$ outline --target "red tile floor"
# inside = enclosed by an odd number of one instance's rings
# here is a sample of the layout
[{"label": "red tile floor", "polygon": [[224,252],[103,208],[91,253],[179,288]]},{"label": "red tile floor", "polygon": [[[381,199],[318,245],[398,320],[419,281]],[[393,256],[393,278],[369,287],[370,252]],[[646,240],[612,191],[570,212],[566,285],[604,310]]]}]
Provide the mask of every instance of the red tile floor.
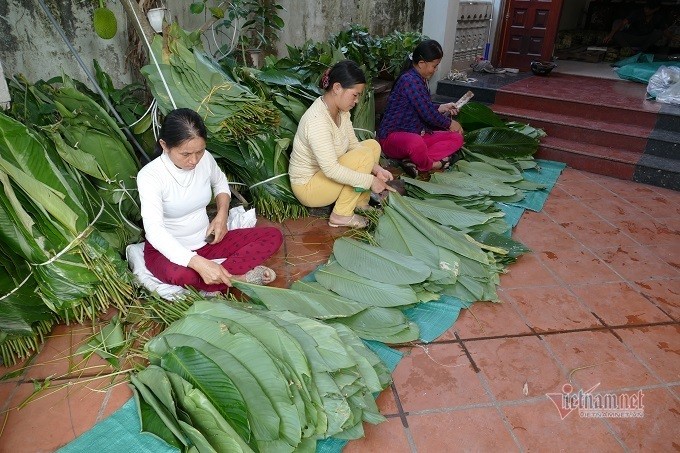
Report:
[{"label": "red tile floor", "polygon": [[[500,304],[478,303],[462,313],[453,327],[435,342],[398,348],[405,354],[394,373],[394,384],[379,396],[378,402],[388,421],[377,426],[366,426],[366,438],[349,443],[344,452],[544,451],[680,451],[680,214],[680,193],[566,168],[541,213],[525,212],[513,236],[533,249],[533,253],[522,257],[501,279]],[[81,326],[56,328],[35,359],[17,375],[0,382],[0,402],[3,415],[0,452],[51,452],[68,442],[120,407],[132,395],[122,378],[95,378],[102,368],[101,362],[80,363],[72,354],[91,330]],[[276,285],[287,286],[327,259],[333,239],[344,232],[327,227],[324,219],[310,218],[284,222],[285,245],[271,263],[279,274]],[[618,395],[631,401],[641,394],[644,416],[640,418],[585,418],[575,411],[562,418],[546,393],[560,394],[567,383],[574,391],[596,387],[594,394]],[[51,376],[50,388],[22,406],[37,384]]]}]

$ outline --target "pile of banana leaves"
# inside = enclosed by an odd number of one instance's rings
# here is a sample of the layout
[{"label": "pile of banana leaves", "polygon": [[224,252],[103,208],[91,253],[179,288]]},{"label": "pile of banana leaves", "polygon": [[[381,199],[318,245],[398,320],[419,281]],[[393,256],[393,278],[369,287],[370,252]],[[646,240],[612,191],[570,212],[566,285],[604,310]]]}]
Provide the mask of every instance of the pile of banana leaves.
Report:
[{"label": "pile of banana leaves", "polygon": [[204,301],[196,303],[185,316],[147,344],[151,365],[131,378],[144,430],[151,432],[181,450],[251,452],[315,452],[317,440],[331,436],[344,439],[363,437],[363,422],[378,423],[385,420],[377,409],[373,395],[390,384],[390,373],[375,354],[345,324],[324,323],[286,311],[272,311],[243,304]]},{"label": "pile of banana leaves", "polygon": [[[0,251],[3,272],[0,278],[0,353],[5,364],[11,364],[33,353],[54,323],[91,320],[112,305],[125,312],[134,295],[126,264],[119,255],[129,242],[138,240],[141,231],[133,222],[139,218],[135,180],[139,165],[129,144],[109,115],[93,100],[80,92],[67,77],[49,83],[41,82],[33,86],[16,79],[11,85],[17,99],[10,114],[0,113]],[[28,115],[34,120],[32,128],[25,125]]]}]

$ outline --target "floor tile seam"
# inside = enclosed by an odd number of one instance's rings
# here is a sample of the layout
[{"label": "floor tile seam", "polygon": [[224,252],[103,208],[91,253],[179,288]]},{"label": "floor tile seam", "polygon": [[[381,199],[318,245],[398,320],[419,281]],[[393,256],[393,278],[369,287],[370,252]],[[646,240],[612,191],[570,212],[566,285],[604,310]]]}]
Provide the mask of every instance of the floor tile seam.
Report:
[{"label": "floor tile seam", "polygon": [[[645,299],[653,306],[671,320],[670,322],[674,323],[678,321],[669,313],[644,294],[643,292],[639,290],[636,284],[624,278],[623,281],[627,286],[637,294]],[[588,303],[584,300],[582,300],[581,303],[589,307],[590,312],[599,320],[600,320],[600,316],[596,315],[596,311],[588,306]],[[604,324],[608,327],[615,328],[621,328],[621,326],[626,326],[629,324],[625,324],[613,326],[607,324],[604,320],[599,321]],[[568,288],[569,292],[573,294],[575,297],[580,298],[580,296],[573,291],[572,287],[577,285],[570,285]],[[622,283],[620,282],[608,282],[601,284]],[[661,321],[664,322],[669,322],[667,321]]]},{"label": "floor tile seam", "polygon": [[107,406],[113,392],[114,388],[113,387],[108,389],[105,395],[101,405],[97,413],[95,420],[95,424],[99,422],[102,418]]},{"label": "floor tile seam", "polygon": [[674,388],[670,386],[668,386],[667,389],[676,400],[680,403],[680,392],[676,392]]},{"label": "floor tile seam", "polygon": [[646,360],[637,353],[632,346],[628,344],[623,338],[617,336],[623,345],[629,352],[647,371],[650,375],[660,383],[665,384],[666,380],[661,377],[647,362]]},{"label": "floor tile seam", "polygon": [[[606,219],[596,211],[590,208],[586,202],[588,200],[580,200],[582,204],[583,204],[595,214],[599,219],[599,220],[603,221],[613,228],[617,229],[622,234],[627,238],[639,245],[642,246],[644,245],[626,233],[622,229],[619,225],[612,223],[610,219]],[[565,232],[575,239],[579,244],[588,249],[592,252],[589,247],[580,240],[573,235],[552,216],[548,213],[545,213],[555,224],[563,228]],[[647,213],[642,213],[645,215],[649,216]],[[566,223],[574,223],[572,222],[563,222]],[[617,194],[613,194],[619,198],[622,198],[615,195]]]},{"label": "floor tile seam", "polygon": [[501,409],[488,381],[482,369],[478,367],[471,353],[466,346],[464,341],[459,336],[456,331],[454,334],[455,338],[460,341],[460,347],[462,348],[471,364],[480,383],[489,400],[490,406],[494,408],[500,417],[508,433],[515,443],[518,448],[522,452],[526,450],[514,432],[510,423],[506,416]]},{"label": "floor tile seam", "polygon": [[[645,295],[638,287],[635,283],[619,273],[616,270],[600,257],[596,250],[603,250],[601,249],[592,249],[584,245],[585,248],[591,253],[612,272],[620,278],[619,284],[621,280],[628,285],[634,291],[646,299],[659,310],[672,320],[676,320],[672,316],[661,307],[654,301],[647,297]],[[578,299],[578,296],[571,289],[572,286],[581,286],[588,285],[588,283],[572,284],[567,284],[566,286],[570,293],[574,294]],[[618,282],[599,282],[603,284],[616,283]],[[664,280],[664,278],[661,278],[655,281]],[[586,302],[580,301],[582,305]],[[588,305],[587,308],[591,309]],[[639,245],[643,247],[645,245]]]},{"label": "floor tile seam", "polygon": [[[634,290],[636,290],[636,286],[629,280],[622,275],[617,271],[597,254],[594,249],[585,245],[586,244],[581,243],[582,246],[593,255],[597,258],[596,259],[612,272],[620,278],[620,280],[626,283]],[[568,284],[562,280],[559,276],[555,275],[558,281],[562,281],[569,292],[575,296],[581,305],[588,309],[593,313],[593,310],[588,306],[572,291],[571,287],[572,285]],[[650,300],[654,306],[671,319],[675,319],[655,303]],[[639,294],[645,296],[638,289],[637,291]],[[539,257],[539,261],[543,259]],[[549,269],[550,273],[553,271]],[[608,281],[603,283],[609,283]]]},{"label": "floor tile seam", "polygon": [[406,411],[405,411],[401,402],[395,382],[391,382],[390,386],[397,410],[397,413],[401,421],[403,429],[408,429],[408,423],[406,415]]},{"label": "floor tile seam", "polygon": [[[558,330],[538,331],[534,330],[530,332],[479,337],[467,337],[465,338],[436,341],[425,344],[429,345],[438,345],[455,344],[464,341],[469,342],[505,339],[519,338],[537,336],[548,336],[586,332],[600,332],[612,330],[624,330],[677,325],[680,325],[680,320],[663,321],[637,324],[613,325],[602,325],[598,327]],[[527,324],[528,328],[533,329],[533,327]]]},{"label": "floor tile seam", "polygon": [[417,453],[417,446],[414,439],[410,429],[409,427],[403,427],[403,429],[407,439],[407,441],[411,450],[411,453]]},{"label": "floor tile seam", "polygon": [[[621,337],[615,334],[611,328],[601,330],[604,331],[608,331],[614,335],[617,340],[621,342],[623,346],[627,349],[638,363],[643,366],[658,383],[649,385],[644,387],[656,388],[659,387],[666,387],[668,386],[665,381],[658,376],[649,366],[634,353]],[[547,341],[543,341],[545,347],[549,350],[552,357],[560,366],[561,369],[566,370],[566,367],[556,355]],[[566,375],[568,383],[578,383],[578,380],[575,376],[572,381],[572,374],[580,368],[576,368],[568,371]],[[638,389],[644,386],[636,386],[628,388],[623,388],[624,390],[629,389]],[[611,390],[618,391],[618,389],[606,389]],[[581,388],[584,387],[580,384]]]},{"label": "floor tile seam", "polygon": [[442,413],[457,412],[478,409],[489,409],[497,407],[512,407],[530,404],[536,404],[549,400],[545,395],[522,399],[506,400],[498,399],[495,401],[472,403],[455,406],[427,409],[423,409],[405,412],[407,416],[420,415],[427,415],[437,413]]},{"label": "floor tile seam", "polygon": [[633,392],[642,391],[664,389],[668,389],[674,386],[680,385],[680,381],[674,381],[668,382],[660,381],[659,383],[636,386],[624,387],[619,387],[594,391],[593,394],[600,395],[604,394]]}]

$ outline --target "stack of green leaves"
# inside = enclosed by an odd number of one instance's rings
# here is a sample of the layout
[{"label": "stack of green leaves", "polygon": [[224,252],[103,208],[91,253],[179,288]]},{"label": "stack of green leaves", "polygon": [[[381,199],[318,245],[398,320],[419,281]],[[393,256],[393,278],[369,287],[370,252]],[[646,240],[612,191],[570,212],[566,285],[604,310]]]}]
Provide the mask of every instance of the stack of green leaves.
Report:
[{"label": "stack of green leaves", "polygon": [[[67,321],[93,319],[112,304],[124,312],[132,295],[132,288],[125,265],[118,252],[98,231],[98,225],[120,223],[118,208],[105,201],[90,181],[65,163],[50,142],[31,129],[0,112],[0,181],[3,189],[0,193],[0,240],[4,254],[15,262],[2,286],[8,290],[0,300],[0,313],[11,313],[18,328],[4,331],[5,338],[3,351],[6,364],[25,356],[26,341],[38,341],[48,322],[43,309],[38,307],[34,295],[28,298],[25,305],[16,303],[18,295],[26,291],[26,282],[31,282],[31,288],[55,318]],[[27,328],[36,324],[38,330],[29,335]],[[18,340],[16,336],[32,336],[33,340]],[[7,325],[7,320],[3,319],[0,324]]]},{"label": "stack of green leaves", "polygon": [[152,365],[132,378],[144,430],[155,434],[183,451],[196,447],[200,451],[287,452],[316,450],[316,440],[332,436],[343,439],[363,437],[363,422],[378,423],[384,420],[377,409],[373,395],[390,383],[389,371],[350,329],[341,324],[327,324],[285,311],[270,311],[242,304],[203,301],[196,303],[184,317],[146,345]]},{"label": "stack of green leaves", "polygon": [[508,252],[500,248],[487,246],[476,241],[464,233],[441,225],[429,219],[418,211],[403,197],[397,194],[390,194],[389,205],[385,207],[383,216],[379,219],[374,238],[380,247],[415,257],[425,262],[432,272],[428,280],[422,284],[422,290],[433,293],[452,296],[466,302],[472,302],[481,300],[496,301],[497,297],[495,288],[499,281],[498,275],[502,270],[502,266],[496,261],[492,252],[503,254]]},{"label": "stack of green leaves", "polygon": [[[235,286],[254,301],[272,310],[285,310],[323,321],[343,324],[350,328],[362,339],[379,341],[390,344],[404,343],[417,340],[419,333],[418,326],[406,318],[401,309],[418,302],[418,295],[407,285],[403,285],[403,278],[412,277],[413,271],[405,268],[401,263],[416,264],[418,260],[345,238],[340,238],[334,242],[334,255],[338,260],[331,258],[331,263],[320,268],[315,273],[316,282],[297,281],[292,284],[290,289],[285,289],[235,282]],[[387,274],[390,278],[374,279],[356,274],[340,265],[354,259],[358,255],[373,263],[388,266]],[[422,281],[429,275],[429,270],[422,264],[417,269]]]}]

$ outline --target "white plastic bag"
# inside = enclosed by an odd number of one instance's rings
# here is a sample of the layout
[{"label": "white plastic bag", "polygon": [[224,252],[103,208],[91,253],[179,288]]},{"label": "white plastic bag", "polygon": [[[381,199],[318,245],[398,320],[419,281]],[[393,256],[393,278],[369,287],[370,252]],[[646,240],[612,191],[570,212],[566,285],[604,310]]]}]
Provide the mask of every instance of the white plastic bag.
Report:
[{"label": "white plastic bag", "polygon": [[256,217],[256,213],[254,207],[246,211],[243,206],[237,206],[229,210],[227,224],[228,230],[232,230],[244,228],[251,228],[255,226],[257,221]]},{"label": "white plastic bag", "polygon": [[655,98],[657,102],[672,104],[680,104],[680,67],[674,66],[660,66],[658,70],[650,77],[647,88],[647,93],[651,96]]}]

